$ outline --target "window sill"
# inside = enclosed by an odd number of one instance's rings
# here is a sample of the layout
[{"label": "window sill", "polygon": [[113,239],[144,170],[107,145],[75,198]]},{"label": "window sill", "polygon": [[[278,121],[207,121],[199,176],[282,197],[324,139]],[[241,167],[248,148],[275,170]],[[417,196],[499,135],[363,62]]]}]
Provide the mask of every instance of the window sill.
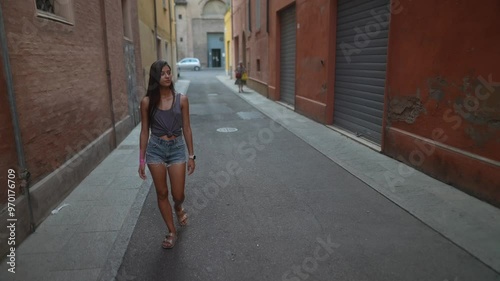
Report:
[{"label": "window sill", "polygon": [[40,11],[42,10],[37,10],[37,17],[38,17],[55,21],[65,24],[73,26],[75,24],[62,17],[48,12]]}]

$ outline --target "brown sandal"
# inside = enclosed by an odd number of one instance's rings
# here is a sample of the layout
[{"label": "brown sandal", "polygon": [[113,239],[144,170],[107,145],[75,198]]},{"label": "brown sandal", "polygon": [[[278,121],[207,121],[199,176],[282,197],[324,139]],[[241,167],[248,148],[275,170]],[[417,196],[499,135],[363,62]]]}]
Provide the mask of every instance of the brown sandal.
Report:
[{"label": "brown sandal", "polygon": [[181,211],[176,212],[177,217],[180,225],[182,226],[186,226],[187,225],[187,221],[188,217],[186,211],[183,209],[179,210]]},{"label": "brown sandal", "polygon": [[165,237],[165,238],[162,243],[162,247],[165,249],[172,249],[175,245],[175,243],[177,239],[177,235],[172,233],[168,233]]}]

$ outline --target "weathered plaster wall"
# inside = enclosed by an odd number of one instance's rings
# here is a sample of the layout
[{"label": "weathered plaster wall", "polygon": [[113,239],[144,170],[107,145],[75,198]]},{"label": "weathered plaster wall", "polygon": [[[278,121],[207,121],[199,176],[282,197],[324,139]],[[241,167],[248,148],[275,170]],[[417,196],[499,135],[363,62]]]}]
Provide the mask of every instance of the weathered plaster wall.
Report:
[{"label": "weathered plaster wall", "polygon": [[[295,107],[296,111],[322,123],[326,121],[326,112],[328,92],[328,81],[334,79],[333,74],[328,72],[328,63],[333,63],[328,60],[329,50],[329,41],[330,29],[335,27],[329,26],[331,14],[330,6],[332,1],[328,0],[310,0],[308,1],[297,1],[296,5],[297,13],[297,50],[296,54],[297,58],[296,77],[296,102]],[[330,94],[334,93],[330,90]]]},{"label": "weathered plaster wall", "polygon": [[296,93],[295,108],[297,112],[323,123],[331,123],[333,104],[333,92],[335,53],[335,24],[334,26],[336,1],[324,0],[293,1],[281,0],[272,2],[270,6],[269,38],[268,49],[269,54],[268,97],[274,100],[280,100],[279,74],[280,62],[279,50],[280,46],[280,11],[295,4],[297,25],[296,34],[296,83],[295,87]]},{"label": "weathered plaster wall", "polygon": [[386,88],[386,129],[383,149],[385,153],[401,160],[425,172],[490,202],[500,204],[500,106],[500,73],[498,69],[500,37],[488,35],[496,34],[500,23],[500,2],[493,0],[485,0],[480,4],[468,1],[420,1],[400,0],[402,9],[400,16],[391,18]]}]

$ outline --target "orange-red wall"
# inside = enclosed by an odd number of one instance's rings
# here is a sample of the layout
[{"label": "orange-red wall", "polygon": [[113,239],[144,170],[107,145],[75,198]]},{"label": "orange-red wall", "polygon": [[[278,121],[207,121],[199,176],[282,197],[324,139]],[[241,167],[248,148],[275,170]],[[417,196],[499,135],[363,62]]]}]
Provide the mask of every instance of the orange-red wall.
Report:
[{"label": "orange-red wall", "polygon": [[[469,1],[420,1],[400,0],[402,8],[400,15],[391,17],[386,86],[386,126],[383,149],[386,154],[399,159],[445,182],[449,183],[490,202],[500,204],[500,74],[499,68],[500,56],[500,37],[496,35],[500,26],[500,2],[496,0],[485,0],[480,4]],[[498,83],[485,83],[485,81],[498,81]]]},{"label": "orange-red wall", "polygon": [[[448,183],[491,203],[500,205],[500,73],[498,66],[500,59],[500,37],[494,35],[500,25],[500,1],[487,0],[480,5],[467,1],[429,1],[391,0],[391,7],[397,10],[391,16],[387,64],[386,98],[382,147],[383,153],[402,161],[442,181]],[[297,15],[296,89],[295,111],[324,124],[332,124],[334,98],[337,0],[272,0],[270,4],[269,19],[268,56],[269,60],[268,97],[273,100],[280,100],[279,72],[280,68],[280,31],[279,12],[294,4]],[[242,32],[246,18],[245,1],[241,1],[234,14],[239,18],[233,18],[235,35]],[[250,52],[255,47],[246,43]],[[243,51],[241,36],[239,52]],[[461,106],[464,113],[456,109]]]},{"label": "orange-red wall", "polygon": [[[266,8],[265,1],[261,1],[260,10],[260,28],[254,27],[252,31],[251,37],[247,41],[247,45],[250,46],[249,65],[249,75],[250,83],[253,79],[257,83],[267,84],[267,82],[269,75],[269,62],[267,49],[268,47],[268,33],[266,29]],[[256,13],[252,13],[252,23],[257,26],[256,21],[257,23]],[[256,1],[252,1],[252,10],[256,12]],[[257,69],[257,59],[260,63],[260,69]],[[263,94],[267,97],[267,93],[260,93]]]},{"label": "orange-red wall", "polygon": [[332,106],[331,98],[333,94],[333,86],[330,82],[333,78],[334,62],[330,54],[335,52],[334,41],[330,40],[335,34],[335,28],[331,29],[333,17],[333,7],[336,6],[336,1],[324,0],[307,0],[289,1],[272,1],[270,12],[269,58],[271,59],[269,81],[269,97],[274,100],[280,100],[279,80],[280,62],[279,50],[280,46],[280,31],[279,12],[295,4],[297,25],[296,34],[296,58],[295,111],[321,122],[331,122]]},{"label": "orange-red wall", "polygon": [[[269,78],[268,37],[266,22],[266,3],[262,1],[260,7],[260,28],[257,27],[257,6],[255,1],[251,1],[251,20],[252,26],[250,31],[248,28],[248,5],[246,1],[235,1],[233,8],[233,38],[239,38],[235,41],[235,49],[234,60],[235,64],[233,68],[237,67],[239,61],[244,61],[249,78],[246,84],[263,95],[267,97],[267,82]],[[260,61],[260,70],[257,66],[257,61]]]},{"label": "orange-red wall", "polygon": [[307,113],[312,118],[322,123],[326,121],[326,112],[328,96],[332,91],[328,92],[328,81],[334,77],[328,72],[329,52],[336,50],[330,48],[329,42],[331,9],[331,0],[309,0],[307,1],[297,1],[296,7],[297,11],[297,40],[296,97],[295,110],[300,113]]}]

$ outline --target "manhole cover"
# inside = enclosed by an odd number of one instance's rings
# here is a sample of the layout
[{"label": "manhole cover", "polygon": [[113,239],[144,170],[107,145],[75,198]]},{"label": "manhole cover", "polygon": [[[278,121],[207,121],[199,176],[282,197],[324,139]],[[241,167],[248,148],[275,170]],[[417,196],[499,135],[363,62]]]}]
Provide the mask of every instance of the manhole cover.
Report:
[{"label": "manhole cover", "polygon": [[238,130],[237,128],[225,127],[221,128],[218,128],[217,131],[220,132],[226,133],[235,132]]}]

